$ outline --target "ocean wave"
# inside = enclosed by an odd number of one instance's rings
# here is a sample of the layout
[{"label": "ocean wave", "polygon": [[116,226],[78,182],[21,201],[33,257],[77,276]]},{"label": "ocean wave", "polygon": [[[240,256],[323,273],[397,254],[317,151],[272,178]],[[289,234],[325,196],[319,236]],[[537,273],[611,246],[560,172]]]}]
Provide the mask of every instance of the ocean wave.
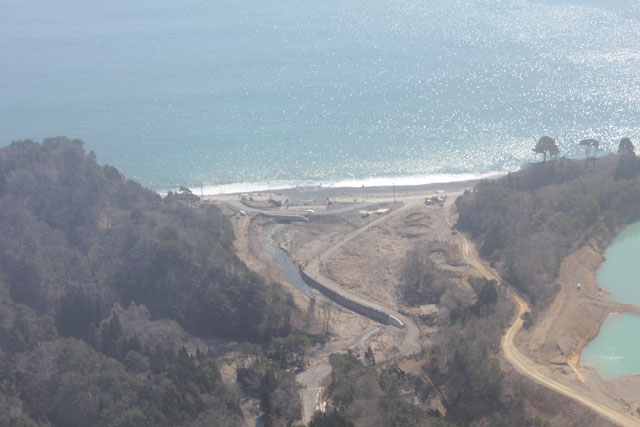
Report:
[{"label": "ocean wave", "polygon": [[[208,196],[227,194],[250,193],[275,191],[298,188],[309,190],[320,188],[360,188],[402,186],[414,186],[455,182],[460,182],[481,179],[506,174],[508,171],[494,171],[483,173],[467,173],[452,174],[443,173],[414,175],[408,176],[378,177],[371,177],[360,179],[342,179],[333,181],[325,180],[298,180],[263,182],[245,182],[215,185],[208,185],[200,187],[191,187],[190,189],[194,194]],[[160,190],[159,194],[165,195],[169,190]]]}]

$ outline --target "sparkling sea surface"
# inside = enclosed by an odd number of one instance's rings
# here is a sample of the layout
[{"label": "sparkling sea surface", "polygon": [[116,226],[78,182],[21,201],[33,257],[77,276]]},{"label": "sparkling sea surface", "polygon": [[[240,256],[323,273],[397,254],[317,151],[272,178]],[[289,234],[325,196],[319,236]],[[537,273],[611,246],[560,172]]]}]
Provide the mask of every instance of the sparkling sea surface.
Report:
[{"label": "sparkling sea surface", "polygon": [[24,138],[36,139],[59,135],[83,139],[101,162],[112,164],[128,175],[157,190],[204,184],[210,192],[315,184],[419,183],[466,178],[492,172],[512,170],[534,158],[531,149],[540,135],[548,134],[557,139],[564,155],[581,156],[577,141],[591,136],[600,139],[604,150],[613,150],[622,136],[640,140],[640,2],[633,0],[600,1],[592,0],[450,0],[444,1],[306,0],[132,0],[128,1],[62,0],[0,0],[0,146]]}]

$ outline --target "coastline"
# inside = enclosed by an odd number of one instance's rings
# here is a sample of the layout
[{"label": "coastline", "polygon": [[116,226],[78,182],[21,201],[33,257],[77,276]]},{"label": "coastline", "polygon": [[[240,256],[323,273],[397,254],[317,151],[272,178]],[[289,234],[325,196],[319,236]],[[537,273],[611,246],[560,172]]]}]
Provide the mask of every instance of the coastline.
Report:
[{"label": "coastline", "polygon": [[[451,187],[471,186],[483,179],[494,179],[505,175],[518,169],[510,171],[494,171],[483,173],[435,174],[415,175],[388,177],[371,177],[359,179],[339,179],[332,181],[315,180],[247,182],[232,183],[228,184],[195,186],[189,187],[193,193],[206,199],[243,194],[276,193],[305,193],[324,192],[333,193],[350,191],[355,194],[362,192],[378,192],[387,193],[392,192],[395,186],[396,191],[408,192],[413,191],[424,191],[442,186],[444,191]],[[176,189],[157,189],[157,193],[164,195],[169,191],[173,191]]]},{"label": "coastline", "polygon": [[[571,263],[570,272],[564,274],[560,272],[557,280],[561,283],[566,282],[567,290],[573,289],[572,282],[580,282],[588,285],[583,294],[590,294],[590,302],[583,310],[589,314],[586,319],[579,315],[571,321],[562,332],[573,335],[576,340],[569,344],[564,340],[557,348],[560,354],[565,354],[569,364],[575,369],[587,369],[595,372],[595,368],[579,363],[582,351],[596,336],[609,315],[615,313],[631,313],[640,314],[640,307],[622,303],[614,299],[608,291],[602,289],[597,281],[597,271],[604,259],[604,253],[608,242],[599,242],[575,251],[568,256],[563,263]],[[289,199],[292,205],[313,207],[327,204],[327,200],[337,201],[337,205],[356,202],[371,204],[388,202],[394,193],[398,200],[405,198],[414,198],[439,193],[454,194],[473,189],[478,182],[484,179],[497,179],[504,175],[496,173],[486,177],[472,179],[409,185],[388,185],[357,187],[326,187],[321,185],[276,189],[270,191],[241,192],[235,193],[204,194],[203,201],[224,201],[237,200],[243,196],[253,197],[258,204],[270,199],[277,200]],[[550,313],[556,304],[564,305],[568,297],[562,288],[552,303],[540,314],[540,318],[557,317],[558,312]],[[587,256],[582,252],[578,257],[581,262],[575,263],[568,260],[587,248],[594,253]],[[579,320],[588,326],[587,330],[573,327]],[[528,349],[522,348],[532,355],[531,349],[534,344],[530,344]],[[558,355],[548,358],[543,356],[541,359],[556,360]]]},{"label": "coastline", "polygon": [[[287,198],[293,205],[310,205],[327,204],[327,199],[338,203],[355,201],[373,203],[395,196],[398,198],[415,197],[439,193],[456,193],[471,189],[480,181],[484,179],[496,179],[504,175],[498,174],[493,174],[482,178],[478,177],[466,180],[456,180],[452,181],[410,185],[390,185],[355,187],[335,187],[313,186],[277,189],[245,192],[210,194],[202,197],[203,201],[220,201],[237,200],[242,196],[248,196],[258,198],[280,200]],[[193,190],[194,194],[199,195],[197,191]]]}]

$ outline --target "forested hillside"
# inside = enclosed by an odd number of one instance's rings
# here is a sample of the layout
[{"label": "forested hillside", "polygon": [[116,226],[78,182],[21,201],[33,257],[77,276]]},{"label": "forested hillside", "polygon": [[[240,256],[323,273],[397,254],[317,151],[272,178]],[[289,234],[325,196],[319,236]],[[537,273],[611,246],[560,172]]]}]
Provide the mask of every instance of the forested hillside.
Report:
[{"label": "forested hillside", "polygon": [[291,297],[276,285],[267,285],[236,258],[232,250],[233,233],[229,222],[215,206],[194,206],[194,196],[184,192],[164,198],[124,177],[112,166],[99,166],[93,153],[86,154],[81,141],[56,138],[42,142],[20,141],[0,150],[0,372],[0,425],[30,426],[35,425],[85,426],[90,425],[213,425],[238,425],[242,419],[237,401],[223,385],[213,355],[198,346],[198,338],[221,337],[265,343],[272,337],[285,336],[297,331],[299,312]]},{"label": "forested hillside", "polygon": [[635,156],[632,144],[629,149],[597,159],[575,160],[563,159],[526,165],[522,170],[499,179],[482,181],[471,191],[467,192],[456,201],[459,214],[459,226],[468,231],[478,242],[482,256],[488,259],[500,270],[503,277],[527,295],[537,308],[543,308],[554,293],[554,282],[561,262],[572,250],[587,242],[604,247],[621,227],[640,218],[640,160]]}]

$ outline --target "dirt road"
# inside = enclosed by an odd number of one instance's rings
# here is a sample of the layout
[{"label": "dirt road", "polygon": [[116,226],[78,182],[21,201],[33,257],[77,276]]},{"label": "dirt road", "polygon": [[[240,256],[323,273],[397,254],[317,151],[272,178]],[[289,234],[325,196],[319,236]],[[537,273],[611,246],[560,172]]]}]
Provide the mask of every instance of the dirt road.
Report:
[{"label": "dirt road", "polygon": [[[510,295],[516,303],[517,311],[513,322],[501,340],[501,348],[507,361],[521,374],[546,387],[572,399],[595,411],[613,422],[622,426],[640,426],[640,420],[624,410],[611,407],[597,401],[576,386],[564,384],[551,377],[545,366],[536,363],[525,355],[516,347],[515,338],[522,325],[521,315],[530,309],[527,303],[511,289]],[[327,260],[343,246],[371,228],[381,224],[393,217],[399,215],[409,207],[423,202],[421,197],[412,196],[403,199],[404,205],[388,214],[376,219],[366,226],[349,233],[308,262],[305,271],[312,277],[321,277],[323,284],[329,284],[341,292],[352,293],[339,284],[321,275],[321,263]],[[330,375],[330,367],[326,362],[315,365],[301,375],[300,380],[308,387],[302,394],[306,421],[318,404],[323,381]],[[368,300],[367,295],[349,295],[377,307],[390,314],[395,315],[408,326],[399,333],[393,335],[400,342],[396,345],[404,356],[419,350],[419,331],[412,321],[389,308]],[[479,258],[472,243],[462,234],[460,234],[462,253],[467,263],[487,278],[503,283],[498,273]],[[237,243],[239,252],[247,251],[246,242],[242,235]],[[246,229],[248,217],[242,219],[241,229]],[[342,211],[353,210],[356,206],[341,207]],[[451,228],[454,221],[447,215],[447,223]],[[259,213],[259,209],[253,209],[246,212]],[[447,208],[452,208],[452,202],[447,202]],[[235,211],[241,208],[236,202]],[[293,209],[291,213],[300,213]],[[322,214],[335,214],[335,212]]]},{"label": "dirt road", "polygon": [[[334,281],[321,274],[320,267],[321,260],[326,260],[343,246],[371,228],[377,226],[402,213],[409,207],[419,203],[419,199],[416,201],[410,202],[395,210],[346,235],[339,241],[324,250],[310,261],[304,268],[305,273],[326,287],[343,296],[391,315],[397,318],[405,325],[405,329],[393,331],[394,338],[400,339],[397,345],[401,355],[407,356],[417,353],[421,350],[419,339],[419,329],[411,319],[402,315],[391,308],[382,305],[368,299],[364,296],[355,294]],[[307,387],[301,394],[303,402],[303,422],[309,422],[312,412],[320,406],[319,398],[322,391],[322,382],[330,373],[330,366],[323,364],[306,371],[298,376],[298,380]],[[368,332],[358,341],[347,347],[336,351],[344,350],[355,347],[365,341],[378,331],[374,330]]]},{"label": "dirt road", "polygon": [[[393,337],[396,346],[400,351],[399,355],[407,356],[420,352],[419,329],[411,319],[391,308],[370,300],[367,296],[354,293],[332,280],[322,275],[320,267],[322,262],[328,259],[345,245],[362,234],[403,213],[409,208],[423,203],[424,198],[420,196],[403,197],[403,203],[389,213],[373,220],[368,224],[357,229],[347,234],[337,242],[328,247],[308,262],[304,269],[305,273],[329,288],[343,296],[391,315],[400,320],[406,326],[401,331],[391,327],[387,330]],[[330,373],[330,366],[326,360],[318,360],[318,363],[298,375],[298,381],[304,385],[305,389],[300,392],[303,404],[303,422],[308,422],[312,414],[321,404],[320,398],[323,385]],[[236,248],[240,254],[248,252],[247,241],[247,227],[250,220],[248,215],[239,219],[236,239]],[[376,333],[383,332],[376,328],[370,331],[352,343],[345,343],[344,348],[332,349],[334,351],[343,351],[361,344]],[[358,209],[359,205],[340,208],[341,213]],[[254,208],[250,209],[245,209],[249,214],[258,214],[263,211]],[[239,202],[233,201],[232,205],[232,209],[239,210]],[[298,213],[293,208],[289,213]],[[330,214],[336,214],[338,210],[333,210]]]},{"label": "dirt road", "polygon": [[320,399],[324,382],[331,375],[331,366],[327,363],[320,363],[309,368],[297,375],[297,381],[306,387],[300,391],[303,409],[303,421],[305,424],[309,422],[313,413],[317,410],[323,410],[321,401]]},{"label": "dirt road", "polygon": [[[600,414],[620,426],[640,427],[640,420],[627,413],[617,411],[594,400],[579,390],[574,389],[551,378],[534,362],[523,354],[515,345],[515,336],[522,327],[523,323],[521,316],[530,309],[527,303],[518,295],[510,290],[510,294],[517,306],[517,311],[513,322],[501,340],[501,347],[505,357],[519,373],[546,387],[577,401]],[[488,279],[493,279],[503,283],[499,275],[482,261],[477,256],[471,244],[464,235],[460,234],[463,245],[463,254],[467,261]],[[447,222],[451,225],[449,218]]]},{"label": "dirt road", "polygon": [[327,288],[352,300],[371,307],[388,314],[400,320],[405,326],[402,341],[397,346],[402,356],[407,356],[417,353],[421,350],[419,340],[419,329],[411,319],[399,313],[392,308],[384,306],[376,302],[372,301],[365,296],[354,293],[327,277],[322,275],[320,267],[321,262],[328,259],[343,246],[371,228],[389,220],[394,217],[399,215],[415,204],[420,203],[418,198],[416,201],[407,201],[404,205],[358,229],[348,234],[338,242],[327,248],[321,253],[310,261],[304,268],[304,272]]}]

